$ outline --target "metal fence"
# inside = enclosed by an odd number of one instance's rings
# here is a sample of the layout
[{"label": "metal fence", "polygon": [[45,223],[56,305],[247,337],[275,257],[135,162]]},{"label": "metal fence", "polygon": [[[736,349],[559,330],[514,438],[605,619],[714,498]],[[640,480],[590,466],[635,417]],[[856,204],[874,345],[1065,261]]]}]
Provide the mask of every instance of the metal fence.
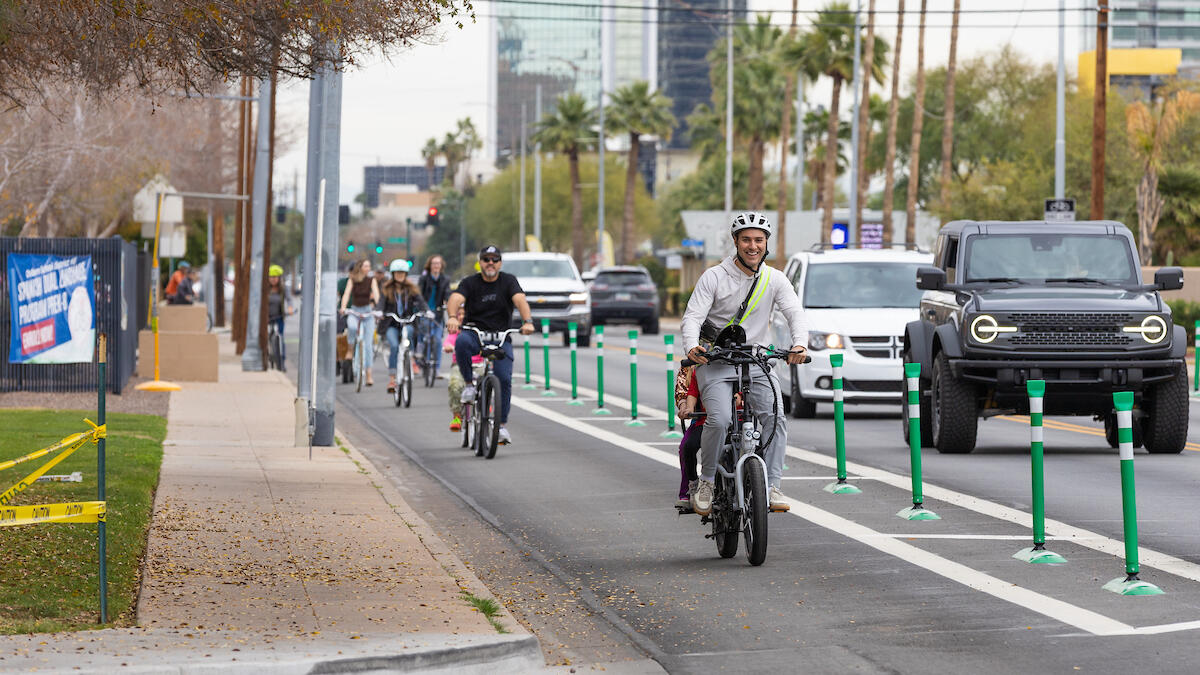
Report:
[{"label": "metal fence", "polygon": [[[0,316],[0,341],[4,355],[8,354],[12,320],[8,288],[7,253],[20,253],[50,255],[91,255],[95,280],[96,318],[97,331],[108,336],[108,374],[110,391],[119,395],[136,368],[139,314],[138,303],[145,304],[145,293],[138,293],[138,255],[135,247],[118,237],[105,239],[63,238],[22,238],[0,237]],[[0,391],[36,391],[49,392],[94,390],[97,385],[97,367],[89,363],[61,364],[25,364],[9,363],[6,356],[0,362]]]}]

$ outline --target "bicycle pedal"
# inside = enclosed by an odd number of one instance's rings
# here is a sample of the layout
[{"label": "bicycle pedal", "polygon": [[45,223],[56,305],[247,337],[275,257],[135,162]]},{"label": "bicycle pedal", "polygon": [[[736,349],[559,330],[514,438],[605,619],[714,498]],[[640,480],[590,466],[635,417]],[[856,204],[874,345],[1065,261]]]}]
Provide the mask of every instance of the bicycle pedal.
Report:
[{"label": "bicycle pedal", "polygon": [[785,513],[790,510],[790,506],[785,504],[786,505],[779,506],[769,507],[769,512],[774,513]]},{"label": "bicycle pedal", "polygon": [[673,507],[677,510],[677,514],[680,515],[695,514],[695,511],[689,506],[677,506]]}]

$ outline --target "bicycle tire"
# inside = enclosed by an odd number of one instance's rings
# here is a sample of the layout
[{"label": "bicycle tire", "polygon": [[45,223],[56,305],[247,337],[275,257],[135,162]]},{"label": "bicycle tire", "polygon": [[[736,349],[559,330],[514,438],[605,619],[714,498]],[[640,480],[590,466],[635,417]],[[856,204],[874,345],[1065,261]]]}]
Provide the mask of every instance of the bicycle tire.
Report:
[{"label": "bicycle tire", "polygon": [[713,502],[712,519],[713,533],[719,555],[723,558],[730,558],[737,554],[739,531],[734,519],[736,515],[733,511],[733,507],[737,492],[729,493],[734,487],[732,480],[724,478],[719,472],[715,480],[715,489]]},{"label": "bicycle tire", "polygon": [[269,340],[269,346],[270,358],[273,367],[281,372],[285,370],[284,366],[282,348],[282,338],[278,332],[273,331]]},{"label": "bicycle tire", "polygon": [[762,469],[756,461],[748,460],[743,466],[743,490],[746,502],[743,506],[743,534],[748,563],[754,566],[760,565],[766,560],[768,537],[768,529],[767,520],[769,508],[766,483]]},{"label": "bicycle tire", "polygon": [[481,399],[478,389],[474,401],[474,405],[472,421],[472,439],[471,446],[475,451],[475,455],[479,457],[483,456],[483,448],[480,439],[482,435],[482,426],[484,419],[483,412],[480,405]]},{"label": "bicycle tire", "polygon": [[461,437],[462,435],[461,447],[466,448],[470,447],[472,414],[471,413],[472,407],[470,403],[464,403],[462,407],[461,428]]},{"label": "bicycle tire", "polygon": [[498,436],[499,424],[498,417],[500,406],[500,390],[498,377],[490,373],[484,380],[483,401],[485,431],[481,438],[485,445],[485,457],[490,460],[495,457],[498,444]]},{"label": "bicycle tire", "polygon": [[406,350],[403,357],[403,375],[397,387],[403,407],[408,408],[411,406],[412,398],[412,355],[410,351]]},{"label": "bicycle tire", "polygon": [[356,393],[361,392],[365,375],[365,347],[364,340],[361,336],[356,342],[355,351],[355,363]]},{"label": "bicycle tire", "polygon": [[425,379],[425,384],[427,388],[431,388],[435,385],[436,375],[436,356],[435,347],[432,343],[432,335],[426,335],[426,352],[424,362],[422,368]]}]

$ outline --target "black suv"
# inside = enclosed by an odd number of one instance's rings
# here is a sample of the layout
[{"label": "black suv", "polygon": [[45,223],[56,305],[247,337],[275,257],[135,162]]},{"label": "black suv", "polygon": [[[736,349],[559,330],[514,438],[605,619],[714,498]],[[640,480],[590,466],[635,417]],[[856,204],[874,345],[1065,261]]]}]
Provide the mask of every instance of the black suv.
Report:
[{"label": "black suv", "polygon": [[592,305],[592,319],[595,326],[621,322],[639,323],[644,334],[654,335],[659,333],[659,301],[658,290],[646,268],[641,266],[612,266],[598,269],[590,286]]},{"label": "black suv", "polygon": [[934,254],[935,266],[918,269],[916,286],[925,291],[920,306],[921,318],[907,325],[903,341],[903,360],[921,363],[920,394],[923,445],[947,453],[969,453],[975,448],[978,418],[1028,412],[1027,379],[1046,380],[1045,413],[1053,415],[1092,415],[1103,422],[1108,443],[1117,448],[1116,421],[1111,394],[1118,390],[1135,392],[1134,442],[1154,453],[1180,453],[1185,446],[1189,414],[1185,352],[1188,338],[1184,328],[1173,324],[1171,311],[1157,291],[1183,288],[1183,271],[1176,266],[1157,270],[1153,285],[1143,285],[1134,239],[1125,225],[1111,221],[1066,223],[953,221],[940,229]]}]

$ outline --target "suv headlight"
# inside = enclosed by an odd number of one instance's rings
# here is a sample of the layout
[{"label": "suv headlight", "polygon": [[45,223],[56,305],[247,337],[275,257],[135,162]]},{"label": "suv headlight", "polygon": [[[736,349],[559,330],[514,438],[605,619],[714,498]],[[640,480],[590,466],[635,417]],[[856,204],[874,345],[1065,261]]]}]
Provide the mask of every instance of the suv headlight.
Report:
[{"label": "suv headlight", "polygon": [[1123,332],[1130,333],[1140,333],[1143,340],[1149,344],[1157,344],[1163,341],[1168,334],[1168,325],[1166,320],[1162,316],[1152,314],[1145,317],[1137,324],[1123,327]]},{"label": "suv headlight", "polygon": [[821,351],[827,349],[844,349],[844,342],[841,335],[837,333],[831,333],[810,331],[809,340],[809,349],[816,351]]},{"label": "suv headlight", "polygon": [[569,293],[568,299],[570,304],[586,304],[588,300],[588,293],[584,292],[578,292],[574,293]]},{"label": "suv headlight", "polygon": [[990,343],[995,340],[998,334],[1003,333],[1013,333],[1017,332],[1017,327],[1013,326],[1001,325],[993,316],[986,314],[981,314],[973,319],[969,326],[969,332],[972,339],[979,343],[986,344]]}]

